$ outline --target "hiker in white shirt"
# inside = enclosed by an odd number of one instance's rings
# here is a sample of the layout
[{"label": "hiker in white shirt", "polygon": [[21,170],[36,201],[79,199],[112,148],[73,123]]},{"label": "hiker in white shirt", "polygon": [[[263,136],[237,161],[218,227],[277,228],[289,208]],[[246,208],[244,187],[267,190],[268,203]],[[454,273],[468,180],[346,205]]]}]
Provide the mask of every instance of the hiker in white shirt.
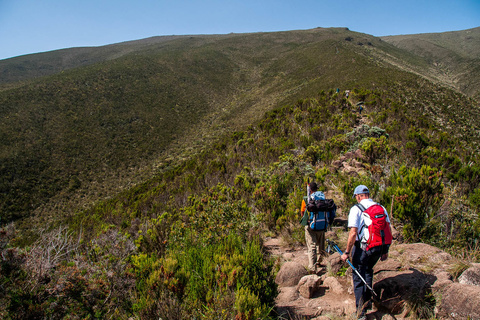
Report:
[{"label": "hiker in white shirt", "polygon": [[[379,259],[384,260],[388,259],[388,247],[380,246],[367,251],[365,247],[365,243],[361,241],[367,228],[365,226],[365,216],[361,213],[377,203],[370,199],[370,193],[368,188],[364,185],[360,185],[355,188],[353,197],[356,199],[358,204],[353,206],[350,210],[348,218],[348,226],[350,229],[346,249],[341,257],[342,261],[346,261],[351,254],[351,261],[353,265],[359,272],[368,285],[372,288],[373,278],[373,268]],[[354,272],[352,272],[358,319],[366,319],[366,311],[371,308],[371,303],[372,293],[360,277]],[[385,220],[390,223],[387,211],[382,205],[383,212],[386,216]],[[390,227],[388,224],[388,228],[391,235]],[[362,210],[359,205],[365,209]]]}]

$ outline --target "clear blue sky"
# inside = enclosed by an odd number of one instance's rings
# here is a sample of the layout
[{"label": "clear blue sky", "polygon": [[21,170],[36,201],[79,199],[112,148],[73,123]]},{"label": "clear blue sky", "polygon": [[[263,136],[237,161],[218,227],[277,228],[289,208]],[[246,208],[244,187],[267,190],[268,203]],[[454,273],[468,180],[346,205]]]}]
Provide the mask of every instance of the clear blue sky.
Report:
[{"label": "clear blue sky", "polygon": [[454,31],[472,28],[480,26],[480,0],[127,0],[0,0],[0,59],[26,54],[80,46],[97,46],[161,35],[220,34],[254,32],[283,31],[324,27],[347,27],[351,30],[376,36]]}]

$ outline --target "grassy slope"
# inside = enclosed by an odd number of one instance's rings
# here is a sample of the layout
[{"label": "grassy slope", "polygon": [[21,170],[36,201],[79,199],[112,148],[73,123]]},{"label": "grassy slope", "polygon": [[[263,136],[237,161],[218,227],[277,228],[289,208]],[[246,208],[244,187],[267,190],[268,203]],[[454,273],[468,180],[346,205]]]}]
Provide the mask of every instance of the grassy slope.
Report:
[{"label": "grassy slope", "polygon": [[258,119],[267,111],[330,88],[373,87],[397,81],[416,81],[413,75],[400,71],[389,62],[399,61],[422,67],[422,60],[373,37],[340,29],[315,29],[315,30],[221,36],[182,37],[160,41],[152,39],[134,50],[130,47],[121,57],[39,79],[13,89],[3,90],[0,94],[1,122],[0,133],[2,165],[1,169],[2,213],[4,219],[27,216],[35,211],[57,215],[112,195],[134,183],[140,182],[156,170],[198,152],[219,134],[244,128]]},{"label": "grassy slope", "polygon": [[423,57],[430,66],[430,73],[440,82],[449,84],[468,95],[474,97],[478,100],[480,93],[480,88],[478,84],[478,79],[480,76],[480,27],[468,30],[440,33],[394,36],[382,37],[383,40],[418,56]]},{"label": "grassy slope", "polygon": [[152,44],[157,44],[170,41],[181,37],[179,36],[166,36],[162,37],[156,37],[140,40],[98,47],[82,47],[65,49],[26,55],[0,60],[0,85],[4,85],[20,81],[24,81],[44,76],[52,75],[70,69],[86,66],[105,61],[113,60],[139,50]]}]

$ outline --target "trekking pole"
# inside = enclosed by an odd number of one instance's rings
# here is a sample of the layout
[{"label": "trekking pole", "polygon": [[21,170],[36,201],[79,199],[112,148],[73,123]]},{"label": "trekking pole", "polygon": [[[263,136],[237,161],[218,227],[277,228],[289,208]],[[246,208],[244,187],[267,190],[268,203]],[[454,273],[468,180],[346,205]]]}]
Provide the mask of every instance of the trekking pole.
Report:
[{"label": "trekking pole", "polygon": [[[347,257],[347,263],[351,266],[353,271],[357,274],[362,281],[367,287],[368,289],[372,291],[373,295],[374,294],[377,298],[378,296],[371,286],[368,284],[349,260]],[[331,245],[340,255],[343,255],[343,253],[336,243],[328,239],[326,240],[330,248]]]}]

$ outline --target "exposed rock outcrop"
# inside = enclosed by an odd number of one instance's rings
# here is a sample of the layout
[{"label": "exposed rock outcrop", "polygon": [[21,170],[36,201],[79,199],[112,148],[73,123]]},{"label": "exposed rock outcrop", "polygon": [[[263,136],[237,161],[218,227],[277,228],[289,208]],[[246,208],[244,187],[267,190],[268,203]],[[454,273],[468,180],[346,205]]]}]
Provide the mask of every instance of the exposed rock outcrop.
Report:
[{"label": "exposed rock outcrop", "polygon": [[333,277],[326,277],[322,284],[327,287],[328,287],[328,290],[336,294],[341,294],[345,293],[345,290],[343,286],[338,280],[337,278]]},{"label": "exposed rock outcrop", "polygon": [[[412,319],[434,317],[440,319],[480,319],[480,288],[478,284],[480,265],[474,265],[461,275],[458,282],[454,282],[450,272],[458,265],[458,261],[447,253],[437,248],[422,243],[393,245],[390,250],[389,259],[378,262],[374,269],[374,289],[379,297],[375,302],[375,308],[369,314],[369,319]],[[325,267],[321,268],[316,275],[308,275],[305,266],[307,262],[305,248],[299,246],[294,253],[291,249],[282,257],[289,256],[294,260],[285,262],[281,267],[276,280],[279,287],[279,294],[276,301],[278,313],[286,319],[306,318],[315,319],[349,318],[355,311],[355,301],[352,288],[351,268],[348,268],[347,274],[343,276],[338,275],[344,265],[338,252],[325,257],[322,263]]]},{"label": "exposed rock outcrop", "polygon": [[365,157],[363,155],[361,150],[359,148],[354,152],[347,152],[337,160],[333,161],[332,164],[334,170],[341,171],[349,175],[355,176],[365,172],[365,166],[362,161],[365,161]]},{"label": "exposed rock outcrop", "polygon": [[403,271],[384,271],[374,277],[375,281],[373,288],[380,298],[378,305],[394,314],[401,314],[406,306],[413,305],[419,300],[423,300],[423,297],[429,292],[432,285],[436,278],[434,277],[423,273],[415,269]]},{"label": "exposed rock outcrop", "polygon": [[458,278],[458,282],[461,284],[480,286],[480,266],[473,266],[464,271],[460,277]]},{"label": "exposed rock outcrop", "polygon": [[437,317],[444,319],[480,319],[480,287],[472,285],[456,283],[451,283],[443,292],[440,305],[438,306],[437,313]]}]

